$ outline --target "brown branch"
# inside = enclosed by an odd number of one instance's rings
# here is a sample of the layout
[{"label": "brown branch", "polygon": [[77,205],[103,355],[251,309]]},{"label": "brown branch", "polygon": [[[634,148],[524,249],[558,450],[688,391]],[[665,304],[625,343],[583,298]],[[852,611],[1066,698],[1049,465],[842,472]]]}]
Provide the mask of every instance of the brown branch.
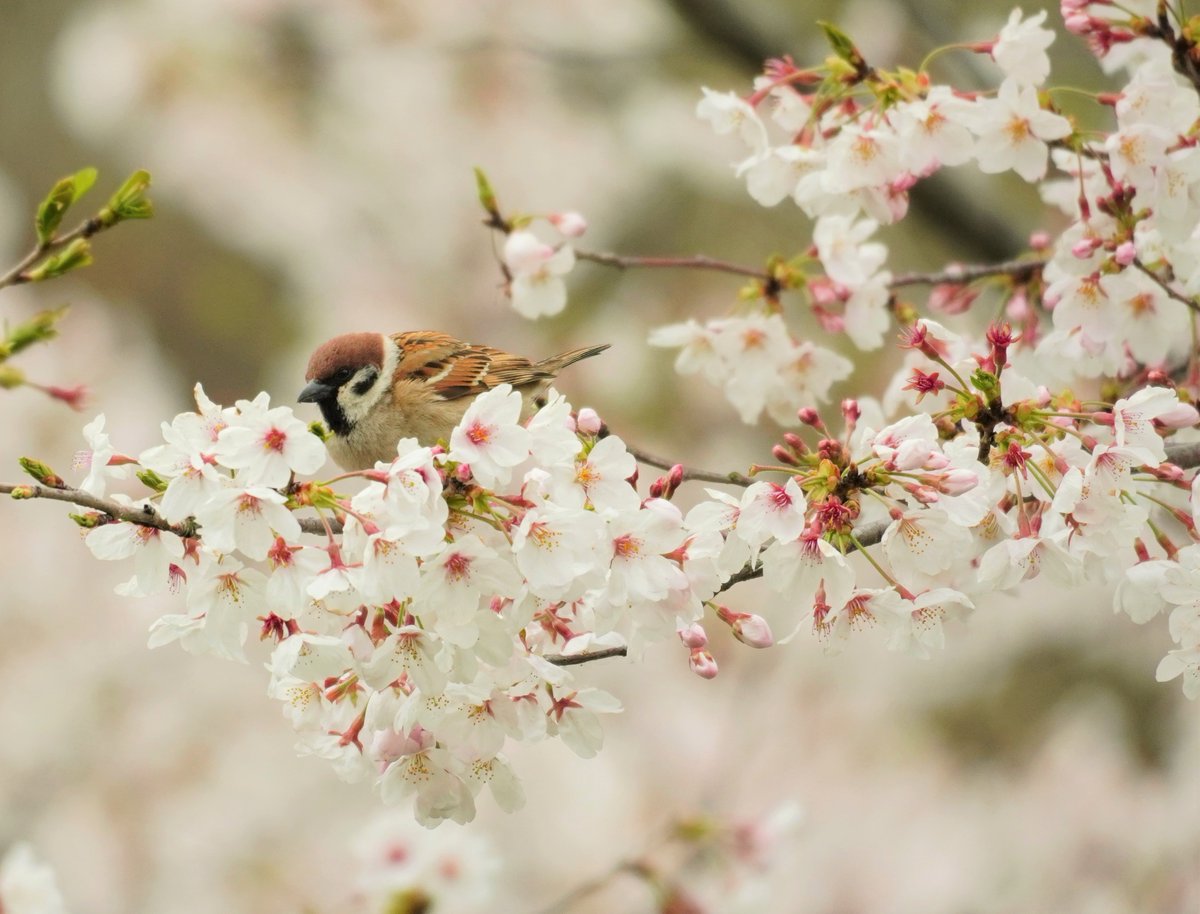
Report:
[{"label": "brown branch", "polygon": [[1193,311],[1200,313],[1200,305],[1193,299],[1188,298],[1174,289],[1164,280],[1142,262],[1139,257],[1134,259],[1134,266],[1154,282],[1171,298],[1182,303]]},{"label": "brown branch", "polygon": [[[745,487],[750,485],[755,481],[751,478],[736,471],[725,473],[704,470],[681,465],[683,473],[683,481],[700,481],[736,485]],[[637,461],[660,469],[671,470],[674,466],[680,465],[675,462],[626,445],[626,449]]]},{"label": "brown branch", "polygon": [[[748,563],[719,587],[715,595],[726,592],[739,583],[761,577],[763,573],[762,564],[752,565]],[[862,546],[870,546],[879,543],[890,522],[878,522],[861,528],[855,532],[855,537]],[[854,551],[858,547],[852,546],[850,551]]]},{"label": "brown branch", "polygon": [[623,657],[627,655],[627,647],[621,646],[569,655],[558,654],[554,655],[546,655],[542,658],[553,665],[562,666],[570,666],[613,657]]},{"label": "brown branch", "polygon": [[[171,524],[150,505],[135,507],[126,506],[114,500],[95,496],[82,490],[65,486],[60,488],[33,483],[12,485],[0,483],[0,494],[12,495],[17,499],[43,499],[63,502],[96,511],[115,521],[124,521],[173,533],[183,538],[196,537],[201,529],[192,518],[177,524]],[[303,518],[298,521],[303,532],[322,535],[326,534],[326,528],[318,518]],[[334,521],[330,523],[334,532],[341,532],[340,524]]]},{"label": "brown branch", "polygon": [[[638,256],[582,251],[577,250],[575,255],[579,259],[623,270],[635,268],[670,268],[707,270],[750,277],[769,284],[779,281],[768,271],[700,255],[688,256]],[[963,284],[987,277],[1006,275],[1018,282],[1027,281],[1044,267],[1045,261],[1041,259],[1016,259],[992,264],[954,265],[937,272],[911,272],[896,275],[888,287],[894,289],[912,285],[936,285],[946,283]]]},{"label": "brown branch", "polygon": [[22,284],[29,281],[26,271],[36,264],[41,258],[62,248],[79,238],[88,239],[106,227],[98,217],[91,217],[65,235],[52,238],[44,242],[40,242],[15,266],[2,276],[0,276],[0,288]]},{"label": "brown branch", "polygon": [[983,278],[1002,275],[1010,276],[1016,282],[1026,282],[1045,266],[1045,261],[1040,259],[1015,259],[995,264],[980,264],[951,266],[941,271],[928,273],[916,272],[905,273],[895,276],[888,287],[892,289],[913,285],[965,284]]},{"label": "brown branch", "polygon": [[767,271],[716,259],[703,255],[681,256],[644,256],[622,255],[613,253],[576,250],[575,255],[579,259],[623,270],[633,268],[673,268],[709,270],[754,278],[766,283],[775,282],[774,277]]}]

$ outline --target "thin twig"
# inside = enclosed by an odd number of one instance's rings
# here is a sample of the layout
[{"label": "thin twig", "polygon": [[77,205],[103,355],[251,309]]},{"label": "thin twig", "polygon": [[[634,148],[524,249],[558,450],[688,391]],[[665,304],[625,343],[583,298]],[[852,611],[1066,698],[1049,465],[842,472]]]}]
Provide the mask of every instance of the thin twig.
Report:
[{"label": "thin twig", "polygon": [[[763,574],[762,564],[752,565],[748,563],[720,586],[714,595],[726,592],[736,585],[745,581],[760,578]],[[854,533],[855,537],[862,546],[870,546],[879,543],[890,522],[879,522],[861,528]],[[858,547],[851,546],[850,551],[854,551]]]},{"label": "thin twig", "polygon": [[[751,478],[736,471],[725,473],[709,471],[681,465],[683,474],[683,481],[700,481],[736,485],[745,487],[750,485],[755,481]],[[626,446],[627,451],[638,461],[647,465],[666,470],[671,470],[677,463],[642,450]]]},{"label": "thin twig", "polygon": [[963,284],[992,276],[1007,275],[1017,282],[1025,282],[1044,267],[1046,261],[1039,259],[1016,259],[994,264],[983,264],[952,266],[938,272],[916,272],[904,273],[894,277],[888,287],[894,289],[912,285],[936,285],[948,283]]},{"label": "thin twig", "polygon": [[[750,277],[766,283],[774,282],[775,278],[767,271],[702,255],[686,256],[637,256],[576,250],[576,255],[579,259],[623,270],[637,268],[673,268],[706,270]],[[1006,275],[1018,282],[1026,281],[1045,266],[1045,260],[1024,258],[989,264],[956,265],[934,272],[910,272],[896,275],[888,286],[893,289],[914,285],[936,285],[946,283],[963,284],[987,277]]]},{"label": "thin twig", "polygon": [[561,666],[570,666],[613,657],[623,657],[627,655],[627,646],[607,648],[594,651],[568,655],[559,654],[555,655],[545,655],[543,659],[554,665]]},{"label": "thin twig", "polygon": [[0,288],[22,284],[29,281],[26,271],[37,263],[39,259],[63,247],[77,239],[87,239],[104,229],[105,225],[96,217],[90,217],[66,235],[59,236],[37,244],[16,266],[0,277]]},{"label": "thin twig", "polygon": [[706,270],[750,277],[768,283],[773,282],[773,277],[767,271],[713,258],[703,255],[679,256],[645,256],[621,255],[613,253],[576,250],[575,255],[579,259],[623,270],[633,268],[677,268]]},{"label": "thin twig", "polygon": [[1200,313],[1200,305],[1193,299],[1188,298],[1174,289],[1164,280],[1142,262],[1138,257],[1133,262],[1137,268],[1154,282],[1171,298],[1182,303],[1193,311]]},{"label": "thin twig", "polygon": [[540,909],[536,914],[560,914],[570,909],[573,905],[603,888],[615,877],[623,873],[629,873],[643,879],[648,878],[649,870],[645,864],[636,860],[625,860],[617,863],[606,872],[577,886],[547,906]]}]

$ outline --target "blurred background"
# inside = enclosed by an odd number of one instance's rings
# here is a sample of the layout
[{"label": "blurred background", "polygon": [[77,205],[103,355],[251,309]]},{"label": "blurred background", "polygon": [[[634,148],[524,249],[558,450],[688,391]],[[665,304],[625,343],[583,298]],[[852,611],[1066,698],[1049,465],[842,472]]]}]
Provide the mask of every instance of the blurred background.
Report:
[{"label": "blurred background", "polygon": [[[693,118],[700,86],[745,92],[763,57],[790,54],[803,63],[826,56],[815,20],[836,19],[876,64],[917,63],[936,45],[992,37],[1010,9],[1004,2],[704,0],[116,0],[4,0],[0,23],[0,264],[13,264],[32,242],[31,213],[53,181],[88,164],[100,167],[97,201],[136,167],[152,171],[157,217],[98,237],[96,265],[54,283],[0,294],[0,317],[13,322],[65,301],[74,306],[58,341],[19,362],[40,383],[88,383],[92,398],[82,417],[30,391],[0,392],[0,481],[16,481],[15,457],[31,453],[65,472],[87,417],[104,411],[117,450],[135,454],[155,441],[158,423],[189,407],[196,380],[220,403],[267,389],[276,402],[293,402],[311,348],[337,331],[436,328],[536,357],[606,340],[613,350],[572,370],[561,386],[576,405],[592,405],[630,443],[700,466],[738,470],[766,454],[777,428],[748,429],[716,391],[673,375],[668,354],[644,345],[653,325],[721,314],[736,301],[736,277],[575,268],[564,314],[532,325],[513,313],[501,292],[494,240],[481,225],[471,166],[486,168],[506,211],[581,210],[592,226],[579,247],[645,254],[706,254],[752,264],[808,246],[807,223],[790,204],[769,211],[752,204],[728,164],[741,150]],[[744,824],[804,810],[775,840],[773,858],[739,868],[693,858],[686,886],[709,910],[852,914],[1006,912],[1195,912],[1200,910],[1200,716],[1175,683],[1156,684],[1153,669],[1170,644],[1164,625],[1137,626],[1112,612],[1109,592],[1032,590],[988,604],[929,662],[888,654],[871,642],[830,658],[806,640],[757,654],[725,638],[714,646],[722,674],[710,683],[691,676],[679,645],[662,645],[638,666],[612,660],[580,671],[626,703],[599,758],[581,762],[560,745],[523,746],[512,755],[530,802],[510,817],[483,801],[478,822],[424,833],[405,809],[385,810],[366,786],[340,784],[326,762],[295,757],[290,728],[266,693],[261,651],[248,667],[145,646],[146,629],[173,601],[123,601],[111,594],[126,569],[95,563],[59,506],[0,504],[0,848],[26,839],[55,867],[70,910],[92,914],[382,911],[374,890],[423,860],[452,894],[437,910],[534,912],[647,850],[673,868],[661,835],[680,817]],[[896,271],[1015,255],[1048,217],[1028,187],[949,173],[921,186],[908,221],[885,235]],[[652,912],[655,896],[626,872],[564,910]],[[1060,37],[1054,83],[1108,86],[1082,46]],[[947,54],[936,73],[965,88],[994,80],[985,62]],[[834,398],[886,384],[888,358],[871,358]],[[735,608],[756,612],[769,596],[751,585],[733,592]],[[795,314],[797,335],[820,335],[809,318]]]}]

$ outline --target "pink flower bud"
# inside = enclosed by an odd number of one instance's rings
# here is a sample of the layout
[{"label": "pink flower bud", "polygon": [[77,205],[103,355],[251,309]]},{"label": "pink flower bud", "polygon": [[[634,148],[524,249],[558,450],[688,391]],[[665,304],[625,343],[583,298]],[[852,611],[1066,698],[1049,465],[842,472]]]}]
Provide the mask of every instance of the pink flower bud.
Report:
[{"label": "pink flower bud", "polygon": [[1084,238],[1075,243],[1071,249],[1073,255],[1080,259],[1087,259],[1101,244],[1100,240],[1095,238]]},{"label": "pink flower bud", "polygon": [[764,648],[771,647],[774,643],[773,635],[765,619],[755,614],[738,613],[731,626],[731,630],[735,638],[747,645],[754,648]]},{"label": "pink flower bud", "polygon": [[684,645],[691,650],[699,650],[705,648],[708,643],[707,635],[703,627],[698,623],[692,623],[687,626],[678,630],[677,634]]},{"label": "pink flower bud", "polygon": [[1064,16],[1064,25],[1067,31],[1079,35],[1086,35],[1091,27],[1092,17],[1081,13]]},{"label": "pink flower bud", "polygon": [[920,502],[927,505],[936,503],[940,497],[936,490],[928,486],[909,483],[904,485],[905,490]]},{"label": "pink flower bud", "polygon": [[1029,238],[1029,247],[1034,251],[1042,251],[1048,249],[1051,243],[1051,235],[1045,231],[1034,231]]},{"label": "pink flower bud", "polygon": [[975,488],[979,482],[977,474],[970,470],[962,468],[951,468],[941,475],[938,487],[941,492],[950,495],[960,495]]},{"label": "pink flower bud", "polygon": [[1127,266],[1133,263],[1137,255],[1136,248],[1133,242],[1127,241],[1119,245],[1114,254],[1115,261],[1122,266]]},{"label": "pink flower bud", "polygon": [[697,675],[706,679],[714,679],[718,672],[718,666],[712,655],[707,650],[697,649],[691,652],[689,660],[690,669]]},{"label": "pink flower bud", "polygon": [[454,474],[457,481],[461,483],[466,483],[470,481],[471,477],[471,470],[469,465],[461,462],[455,469]]},{"label": "pink flower bud", "polygon": [[1189,428],[1200,422],[1200,413],[1190,404],[1180,403],[1179,405],[1155,417],[1155,424],[1167,428]]},{"label": "pink flower bud", "polygon": [[561,213],[552,213],[547,217],[551,224],[562,234],[567,237],[576,238],[582,236],[588,228],[587,220],[579,213],[574,211],[568,211]]},{"label": "pink flower bud", "polygon": [[576,422],[577,429],[584,434],[591,435],[597,434],[601,429],[603,424],[599,416],[592,408],[584,407],[578,411]]}]

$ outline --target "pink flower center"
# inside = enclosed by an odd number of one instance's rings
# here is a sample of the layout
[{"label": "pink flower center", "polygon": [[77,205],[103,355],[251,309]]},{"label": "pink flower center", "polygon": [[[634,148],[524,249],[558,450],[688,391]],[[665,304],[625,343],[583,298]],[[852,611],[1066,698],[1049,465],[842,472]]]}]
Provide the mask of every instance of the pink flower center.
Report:
[{"label": "pink flower center", "polygon": [[630,534],[625,534],[618,538],[614,542],[614,555],[621,558],[635,558],[639,556],[643,545],[642,541]]},{"label": "pink flower center", "polygon": [[282,454],[287,438],[287,433],[275,427],[271,427],[266,433],[263,438],[263,445],[265,450],[274,451]]},{"label": "pink flower center", "polygon": [[776,484],[772,484],[772,490],[768,496],[768,498],[777,510],[785,510],[791,507],[793,502],[791,496],[784,487]]},{"label": "pink flower center", "polygon": [[445,563],[445,567],[448,578],[453,581],[463,580],[469,576],[471,561],[469,557],[459,553],[454,553],[449,557]]},{"label": "pink flower center", "polygon": [[473,444],[480,446],[485,445],[491,438],[491,429],[481,423],[477,422],[469,427],[466,431],[467,438]]}]

